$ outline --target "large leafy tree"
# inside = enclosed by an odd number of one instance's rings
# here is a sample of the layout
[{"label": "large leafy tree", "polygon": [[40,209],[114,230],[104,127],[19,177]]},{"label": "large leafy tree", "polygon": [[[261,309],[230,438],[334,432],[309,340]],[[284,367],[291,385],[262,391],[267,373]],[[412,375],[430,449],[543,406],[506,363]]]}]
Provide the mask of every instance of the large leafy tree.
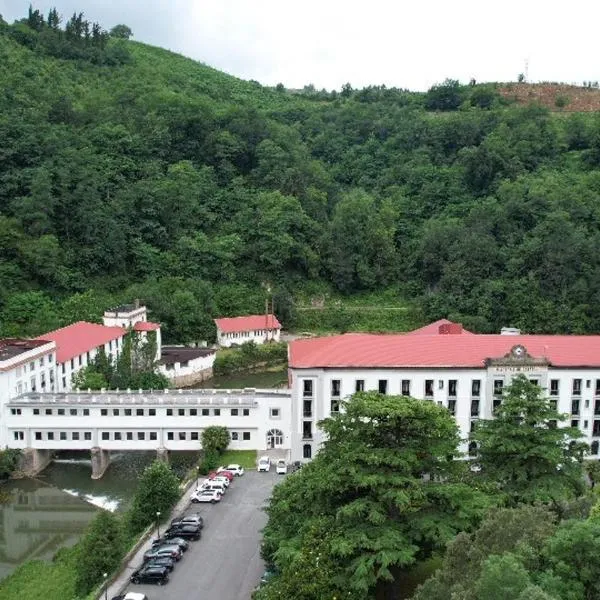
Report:
[{"label": "large leafy tree", "polygon": [[125,548],[125,543],[123,527],[120,518],[109,511],[101,510],[92,521],[88,527],[79,545],[78,550],[76,585],[77,592],[82,596],[88,594],[92,588],[102,580],[104,573],[112,573],[120,563],[122,554]]},{"label": "large leafy tree", "polygon": [[481,467],[481,475],[496,484],[498,490],[510,506],[522,502],[531,503],[538,501],[557,503],[581,493],[583,486],[582,457],[588,446],[577,441],[582,436],[578,429],[557,426],[566,420],[566,415],[559,414],[549,398],[545,397],[540,387],[532,383],[523,375],[517,375],[504,390],[502,403],[498,408],[494,419],[480,421],[472,437],[479,447],[478,463]]},{"label": "large leafy tree", "polygon": [[156,521],[156,513],[160,512],[163,519],[167,516],[170,510],[180,496],[178,479],[167,463],[157,460],[145,469],[140,477],[137,489],[128,514],[129,525],[132,531],[138,532]]},{"label": "large leafy tree", "polygon": [[[404,397],[383,396],[376,393],[361,393],[349,400],[340,414],[320,423],[328,438],[321,451],[311,463],[276,487],[268,510],[269,521],[264,533],[263,554],[266,560],[279,568],[286,587],[295,581],[300,587],[302,575],[294,566],[306,549],[306,537],[318,521],[328,517],[326,542],[319,546],[342,589],[366,597],[374,588],[390,586],[399,569],[431,554],[436,548],[440,548],[458,532],[472,526],[486,500],[462,481],[463,465],[453,459],[459,439],[456,424],[446,410],[433,404]],[[315,592],[313,598],[324,597]]]},{"label": "large leafy tree", "polygon": [[[518,565],[512,572],[519,569],[520,580],[512,595],[504,597],[517,600],[523,589],[530,583],[527,573],[523,574],[522,562],[515,558],[512,553],[532,557],[556,531],[553,515],[546,508],[540,507],[522,506],[517,509],[503,509],[491,511],[476,531],[472,534],[461,533],[448,544],[442,566],[433,576],[422,585],[414,596],[412,600],[446,600],[450,598],[460,598],[460,600],[482,600],[493,597],[495,592],[506,587],[501,579],[502,568],[498,569],[498,563],[494,561],[486,565],[487,558],[509,556],[504,562],[513,566]],[[490,596],[481,595],[483,589]]]}]

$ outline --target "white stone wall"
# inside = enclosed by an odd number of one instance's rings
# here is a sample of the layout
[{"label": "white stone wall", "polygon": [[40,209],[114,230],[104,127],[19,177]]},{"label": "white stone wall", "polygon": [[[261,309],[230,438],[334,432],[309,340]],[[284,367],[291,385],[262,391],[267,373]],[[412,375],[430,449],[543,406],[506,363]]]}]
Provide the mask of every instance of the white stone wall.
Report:
[{"label": "white stone wall", "polygon": [[56,391],[56,347],[54,341],[22,353],[8,360],[0,362],[0,416],[0,448],[6,447],[8,441],[5,423],[6,403],[20,394],[32,391],[32,386],[37,391],[45,390],[49,392]]},{"label": "white stone wall", "polygon": [[147,321],[147,310],[145,306],[142,306],[129,312],[105,311],[103,317],[103,324],[108,327],[112,327],[113,326],[127,328],[133,327],[134,324],[140,321]]},{"label": "white stone wall", "polygon": [[190,360],[185,363],[177,362],[169,365],[163,364],[159,365],[159,372],[167,377],[169,380],[174,381],[184,378],[192,378],[194,375],[206,372],[212,372],[213,365],[216,357],[216,352]]},{"label": "white stone wall", "polygon": [[259,345],[264,344],[267,340],[280,341],[280,329],[265,329],[236,332],[223,332],[219,329],[217,329],[217,341],[220,347],[230,347],[234,345],[240,345],[252,341]]}]

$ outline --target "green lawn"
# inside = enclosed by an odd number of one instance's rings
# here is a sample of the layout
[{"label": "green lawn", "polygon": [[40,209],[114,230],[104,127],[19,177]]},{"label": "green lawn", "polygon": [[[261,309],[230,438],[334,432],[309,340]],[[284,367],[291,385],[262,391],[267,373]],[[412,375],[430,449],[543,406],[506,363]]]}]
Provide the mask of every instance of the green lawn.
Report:
[{"label": "green lawn", "polygon": [[257,461],[257,452],[254,450],[226,450],[220,458],[220,464],[225,466],[229,464],[238,464],[247,469],[255,469]]}]

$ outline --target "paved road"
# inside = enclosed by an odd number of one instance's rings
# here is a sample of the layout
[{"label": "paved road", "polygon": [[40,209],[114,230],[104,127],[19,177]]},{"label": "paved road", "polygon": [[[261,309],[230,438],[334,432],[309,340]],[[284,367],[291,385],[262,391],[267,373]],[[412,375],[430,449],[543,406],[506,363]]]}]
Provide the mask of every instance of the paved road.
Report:
[{"label": "paved road", "polygon": [[264,570],[264,566],[259,553],[261,530],[266,523],[266,515],[262,509],[270,495],[273,487],[283,476],[277,476],[273,467],[270,473],[247,472],[242,478],[235,478],[227,492],[219,504],[193,504],[185,512],[201,512],[205,523],[201,541],[190,543],[190,547],[176,566],[167,586],[129,584],[127,591],[137,591],[145,593],[150,600],[249,600]]}]

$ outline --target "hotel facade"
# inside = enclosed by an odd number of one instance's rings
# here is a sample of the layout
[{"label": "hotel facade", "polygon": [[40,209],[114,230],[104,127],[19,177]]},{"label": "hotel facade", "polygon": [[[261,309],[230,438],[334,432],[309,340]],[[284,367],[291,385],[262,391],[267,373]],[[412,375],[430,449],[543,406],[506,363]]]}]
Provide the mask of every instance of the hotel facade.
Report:
[{"label": "hotel facade", "polygon": [[409,396],[443,405],[455,418],[460,430],[463,452],[475,452],[476,448],[469,444],[469,435],[480,419],[493,419],[494,409],[502,402],[502,392],[516,374],[522,374],[541,387],[545,393],[568,418],[563,425],[579,428],[591,449],[590,458],[598,458],[600,438],[600,336],[522,335],[518,330],[508,329],[497,335],[474,334],[447,320],[442,320],[405,334],[348,334],[294,341],[289,346],[289,363],[292,409],[291,460],[310,460],[324,440],[317,422],[339,411],[341,401],[358,391],[377,391],[384,394]]}]

